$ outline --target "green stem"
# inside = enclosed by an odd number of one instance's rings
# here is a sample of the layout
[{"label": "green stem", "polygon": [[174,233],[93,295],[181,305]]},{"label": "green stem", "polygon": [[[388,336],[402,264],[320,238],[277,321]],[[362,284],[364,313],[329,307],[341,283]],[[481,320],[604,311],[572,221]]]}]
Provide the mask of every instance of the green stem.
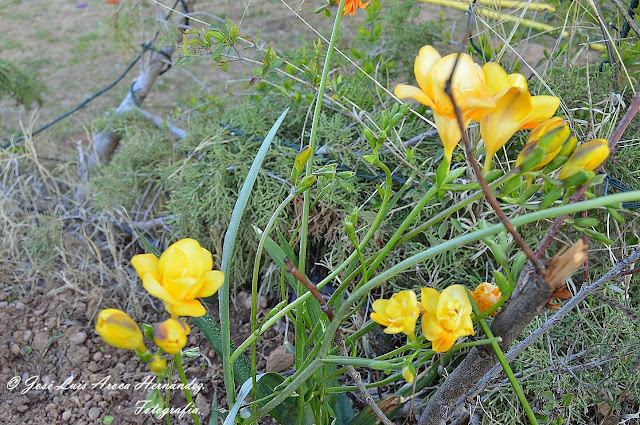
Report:
[{"label": "green stem", "polygon": [[[296,192],[293,188],[288,196],[281,202],[272,215],[263,232],[259,242],[254,263],[252,279],[251,322],[251,328],[252,334],[256,332],[257,326],[257,301],[259,273],[259,269],[264,245],[270,232],[274,226],[277,218],[284,209],[296,196]],[[256,351],[255,339],[251,344],[251,372],[254,391],[257,387],[256,382],[256,366],[257,362]],[[230,356],[230,364],[233,364],[233,360]],[[234,354],[239,351],[235,350]]]},{"label": "green stem", "polygon": [[186,376],[184,372],[181,360],[181,354],[179,353],[174,355],[175,362],[179,373],[180,379],[183,385],[184,393],[188,403],[191,407],[190,411],[195,425],[200,425],[199,419],[195,410],[195,404],[193,400],[189,389],[188,388],[188,384]]},{"label": "green stem", "polygon": [[[517,380],[498,342],[491,342],[490,344],[507,377],[518,397],[529,420],[532,425],[539,425],[532,410],[525,396],[521,386]],[[489,326],[483,318],[478,321],[487,338],[492,339],[496,339]],[[474,314],[480,315],[480,310],[469,292],[469,298],[473,308]]]}]

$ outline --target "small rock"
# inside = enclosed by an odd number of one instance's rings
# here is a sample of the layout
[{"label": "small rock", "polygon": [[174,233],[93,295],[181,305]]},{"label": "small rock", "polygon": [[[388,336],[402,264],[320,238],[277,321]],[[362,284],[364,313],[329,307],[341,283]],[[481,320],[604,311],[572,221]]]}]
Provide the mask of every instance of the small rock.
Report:
[{"label": "small rock", "polygon": [[24,404],[23,405],[19,405],[16,409],[20,412],[22,413],[26,412],[29,408],[28,409],[28,405]]},{"label": "small rock", "polygon": [[20,347],[16,344],[15,343],[11,345],[10,350],[14,355],[19,355],[20,353]]},{"label": "small rock", "polygon": [[8,302],[6,301],[1,301],[0,304],[0,308],[3,308],[7,306],[8,304]]},{"label": "small rock", "polygon": [[97,362],[101,360],[103,356],[104,355],[100,352],[96,352],[93,356],[93,360]]},{"label": "small rock", "polygon": [[0,301],[4,301],[6,300],[8,296],[7,293],[1,292],[0,293]]},{"label": "small rock", "polygon": [[28,343],[33,335],[33,334],[31,330],[25,330],[23,334],[23,340]]},{"label": "small rock", "polygon": [[65,422],[69,421],[72,415],[72,412],[69,410],[65,410],[62,415],[62,420]]},{"label": "small rock", "polygon": [[83,302],[78,302],[76,305],[75,309],[75,313],[79,315],[83,314],[85,313],[87,308],[87,304]]},{"label": "small rock", "polygon": [[81,366],[89,360],[89,349],[84,346],[78,346],[67,350],[66,357],[73,366]]},{"label": "small rock", "polygon": [[57,319],[54,317],[47,319],[44,325],[50,329],[53,329],[57,327]]},{"label": "small rock", "polygon": [[84,331],[80,331],[70,335],[72,336],[68,340],[74,345],[82,345],[87,339],[87,335]]},{"label": "small rock", "polygon": [[267,360],[266,369],[267,372],[281,372],[288,369],[293,365],[295,360],[294,356],[290,353],[289,353],[283,346],[279,347],[270,354]]},{"label": "small rock", "polygon": [[15,308],[18,310],[23,310],[25,308],[25,304],[20,301],[17,301],[15,305]]},{"label": "small rock", "polygon": [[88,415],[91,420],[96,420],[100,416],[101,412],[99,408],[95,407],[94,407],[89,410]]},{"label": "small rock", "polygon": [[40,352],[42,350],[49,339],[49,336],[47,332],[37,332],[34,336],[32,347]]},{"label": "small rock", "polygon": [[97,372],[101,369],[100,368],[95,362],[91,362],[87,367],[88,370],[93,373]]}]

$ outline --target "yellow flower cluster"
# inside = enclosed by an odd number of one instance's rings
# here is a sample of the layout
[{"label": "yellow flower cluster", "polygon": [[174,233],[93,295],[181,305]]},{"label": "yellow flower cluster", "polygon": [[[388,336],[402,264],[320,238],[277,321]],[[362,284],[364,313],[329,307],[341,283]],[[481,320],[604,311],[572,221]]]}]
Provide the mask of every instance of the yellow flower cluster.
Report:
[{"label": "yellow flower cluster", "polygon": [[520,74],[508,74],[496,63],[488,63],[481,67],[473,62],[468,54],[451,54],[443,57],[431,46],[425,46],[420,49],[414,65],[415,77],[419,87],[402,84],[396,86],[394,93],[398,98],[412,98],[432,109],[436,126],[444,147],[446,160],[450,162],[454,150],[462,136],[451,101],[444,88],[455,64],[455,70],[451,85],[451,91],[461,112],[465,129],[472,120],[480,122],[480,131],[486,150],[485,171],[489,171],[493,157],[518,130],[532,128],[553,116],[559,106],[560,100],[554,96],[531,96],[528,90],[526,79]]},{"label": "yellow flower cluster", "polygon": [[423,288],[421,292],[421,300],[419,306],[415,292],[408,290],[401,291],[395,294],[389,299],[380,299],[375,301],[372,307],[374,311],[371,315],[372,320],[386,327],[384,332],[390,334],[403,333],[407,335],[411,341],[416,341],[415,329],[418,318],[422,312],[422,331],[425,338],[432,342],[432,347],[435,352],[447,352],[459,337],[474,334],[473,325],[471,319],[472,308],[465,288],[460,285],[452,285],[440,292],[431,288]]},{"label": "yellow flower cluster", "polygon": [[[155,343],[166,352],[170,354],[178,354],[186,344],[187,337],[190,333],[190,326],[185,322],[176,318],[180,316],[189,316],[198,317],[206,314],[205,308],[196,298],[212,296],[222,286],[224,279],[223,272],[212,270],[213,262],[211,253],[192,239],[183,239],[171,245],[159,258],[152,254],[141,254],[133,257],[132,264],[143,282],[143,286],[148,292],[164,301],[165,307],[171,318],[154,326],[153,338]],[[143,335],[136,322],[124,312],[116,309],[106,309],[99,312],[96,330],[105,343],[120,349],[133,349],[141,355],[147,351],[143,341]],[[155,356],[148,361],[153,372],[161,371],[166,368],[166,363],[161,357]]]}]

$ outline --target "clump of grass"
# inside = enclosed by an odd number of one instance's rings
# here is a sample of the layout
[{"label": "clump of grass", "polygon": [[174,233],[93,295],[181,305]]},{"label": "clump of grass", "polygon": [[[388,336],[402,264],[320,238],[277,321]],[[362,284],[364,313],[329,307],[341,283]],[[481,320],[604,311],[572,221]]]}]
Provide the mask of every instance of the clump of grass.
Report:
[{"label": "clump of grass", "polygon": [[29,70],[23,70],[17,67],[7,60],[0,59],[0,98],[7,97],[11,98],[28,109],[35,103],[42,104],[42,94],[45,89],[45,85],[39,81],[35,73]]}]

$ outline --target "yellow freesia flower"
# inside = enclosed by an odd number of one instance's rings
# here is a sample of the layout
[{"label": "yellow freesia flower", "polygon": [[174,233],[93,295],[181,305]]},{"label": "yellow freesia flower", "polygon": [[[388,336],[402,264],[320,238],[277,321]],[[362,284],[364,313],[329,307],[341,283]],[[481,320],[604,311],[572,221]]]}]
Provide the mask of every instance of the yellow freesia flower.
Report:
[{"label": "yellow freesia flower", "polygon": [[418,305],[417,298],[414,292],[410,290],[405,290],[393,295],[390,299],[381,299],[374,301],[372,308],[375,311],[370,315],[372,320],[387,328],[383,331],[388,334],[403,333],[407,335],[411,341],[415,340],[415,327],[420,311]]},{"label": "yellow freesia flower", "polygon": [[553,96],[533,96],[529,93],[525,77],[520,74],[507,74],[500,65],[494,62],[489,62],[482,67],[490,93],[498,98],[496,107],[480,121],[480,132],[486,149],[485,166],[485,172],[489,171],[493,157],[519,129],[534,128],[537,124],[547,120],[554,115],[560,104],[560,98]]},{"label": "yellow freesia flower", "polygon": [[[483,312],[489,309],[498,302],[501,296],[501,292],[498,286],[487,282],[483,282],[473,291],[471,291],[473,298],[481,312]],[[495,311],[493,314],[495,315]]]},{"label": "yellow freesia flower", "polygon": [[[444,146],[446,159],[450,162],[454,150],[461,138],[461,133],[450,98],[444,91],[445,84],[451,74],[458,54],[451,54],[443,57],[431,46],[425,46],[420,49],[414,65],[415,78],[420,88],[399,83],[395,88],[394,93],[399,98],[411,98],[431,108],[434,115],[434,120],[440,137]],[[495,106],[496,102],[488,90],[484,74],[479,66],[475,64],[469,55],[461,53],[452,81],[452,92],[463,116],[465,128],[471,120],[479,120],[488,114]]]},{"label": "yellow freesia flower", "polygon": [[[523,149],[516,160],[515,166],[519,166],[527,161],[531,163],[530,159],[535,155],[534,160],[535,164],[528,164],[525,171],[531,170],[536,171],[541,169],[559,156],[563,157],[565,162],[569,155],[573,152],[577,143],[577,139],[571,135],[570,129],[565,120],[559,117],[554,117],[540,124],[532,130]],[[540,155],[535,153],[540,151]]]},{"label": "yellow freesia flower", "polygon": [[165,351],[170,354],[177,354],[186,344],[187,337],[190,333],[190,328],[188,324],[180,319],[170,318],[163,322],[154,325],[154,342]]},{"label": "yellow freesia flower", "polygon": [[447,352],[460,337],[474,334],[473,324],[471,318],[472,308],[465,288],[460,285],[452,285],[444,289],[441,293],[432,288],[422,288],[421,301],[423,307],[422,330],[426,339],[432,342],[432,349],[437,352]]},{"label": "yellow freesia flower", "polygon": [[209,251],[201,247],[198,242],[192,239],[183,239],[168,247],[159,259],[153,254],[141,254],[133,257],[132,264],[143,282],[143,286],[150,294],[163,300],[167,310],[172,317],[183,316],[201,317],[207,313],[204,307],[197,299],[210,296],[216,293],[223,283],[224,279],[223,272],[212,270],[213,264],[212,256]]},{"label": "yellow freesia flower", "polygon": [[558,178],[561,180],[565,180],[582,171],[593,171],[606,160],[610,152],[608,142],[603,139],[596,139],[587,142],[578,147],[569,158],[560,171]]},{"label": "yellow freesia flower", "polygon": [[[347,14],[351,15],[349,16],[354,16],[355,13],[358,8],[366,8],[369,3],[370,2],[364,2],[361,0],[346,0],[346,2],[343,11],[343,16]],[[340,0],[337,0],[336,3],[339,3]]]},{"label": "yellow freesia flower", "polygon": [[116,348],[146,351],[143,339],[143,334],[134,320],[123,311],[116,309],[104,309],[99,312],[96,327],[96,331],[104,342]]}]

